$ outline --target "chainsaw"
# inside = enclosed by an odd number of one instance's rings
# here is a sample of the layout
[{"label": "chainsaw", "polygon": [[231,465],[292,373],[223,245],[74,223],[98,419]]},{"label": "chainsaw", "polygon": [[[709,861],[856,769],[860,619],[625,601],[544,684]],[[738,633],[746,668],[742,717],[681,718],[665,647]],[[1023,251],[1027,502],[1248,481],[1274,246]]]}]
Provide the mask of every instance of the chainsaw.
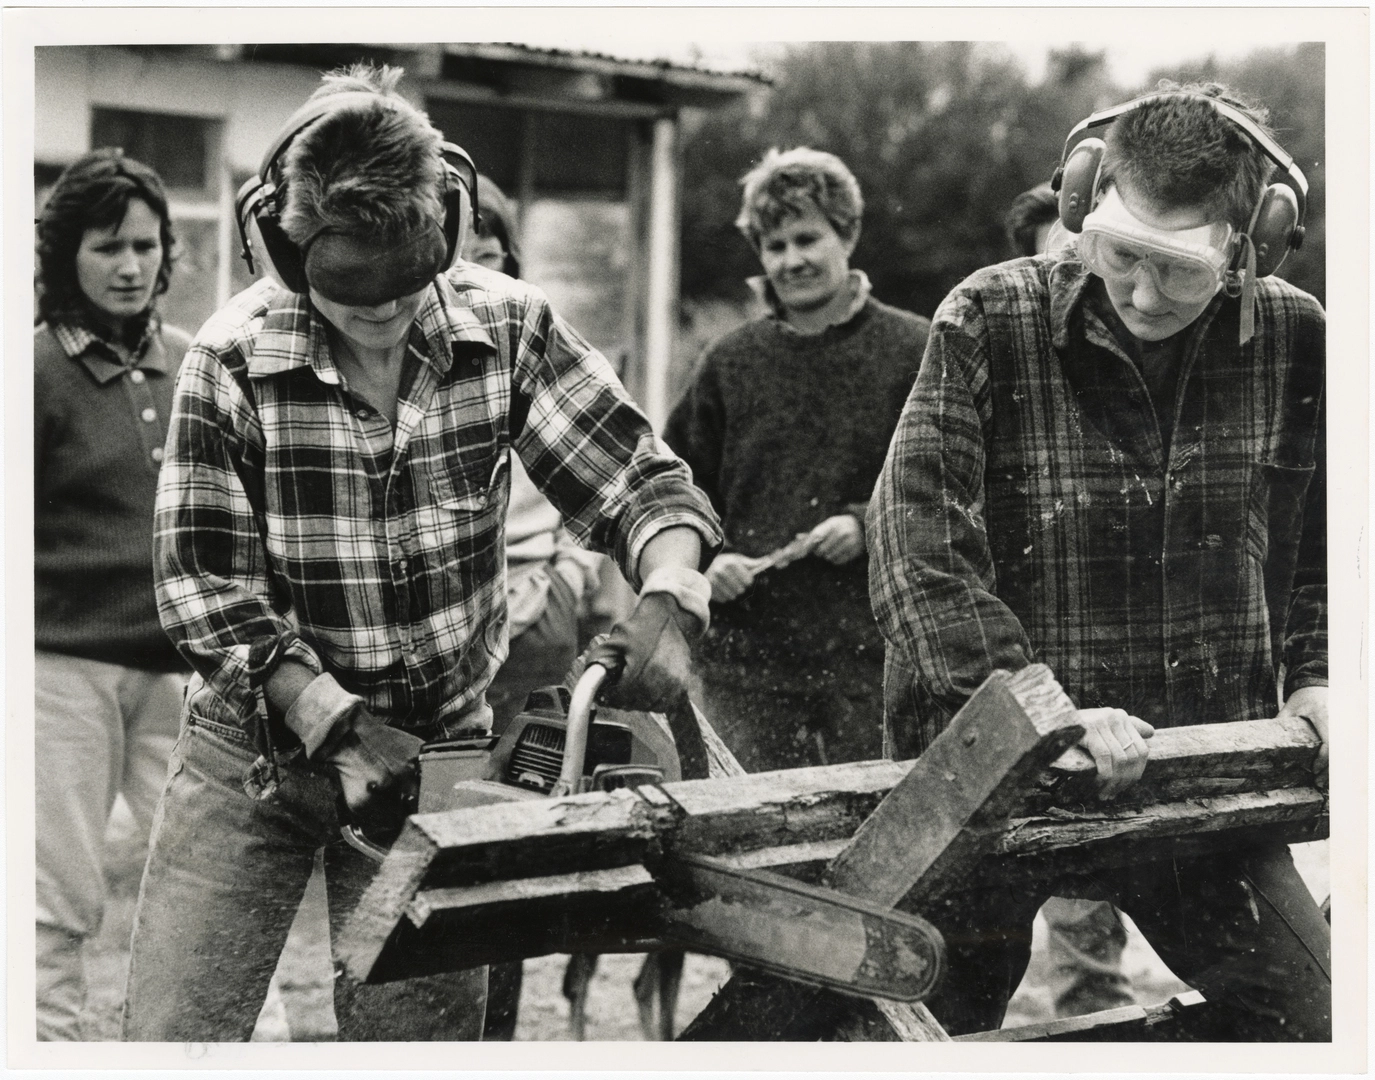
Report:
[{"label": "chainsaw", "polygon": [[[853,995],[919,1001],[933,991],[944,968],[944,942],[938,930],[922,918],[764,870],[740,868],[717,856],[666,848],[648,867],[663,897],[657,936],[662,945],[712,954],[797,981]],[[595,699],[610,670],[600,663],[590,663],[571,691],[562,685],[532,691],[523,710],[500,735],[426,743],[419,755],[419,814],[450,812],[495,803],[627,788],[673,801],[663,784],[707,776],[707,755],[697,714],[686,696],[660,720],[656,714],[600,709]],[[375,859],[384,860],[388,850],[349,825],[342,830],[346,842]]]}]

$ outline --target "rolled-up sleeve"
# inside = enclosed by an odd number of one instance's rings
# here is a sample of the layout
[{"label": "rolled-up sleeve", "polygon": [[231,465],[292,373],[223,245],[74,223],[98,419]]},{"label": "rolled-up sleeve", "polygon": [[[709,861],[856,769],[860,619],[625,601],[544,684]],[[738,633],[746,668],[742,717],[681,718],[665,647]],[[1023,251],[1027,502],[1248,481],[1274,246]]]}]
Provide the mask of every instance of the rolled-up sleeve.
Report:
[{"label": "rolled-up sleeve", "polygon": [[267,714],[261,686],[282,659],[291,656],[319,674],[321,660],[297,632],[287,601],[275,590],[263,538],[265,526],[261,472],[261,436],[244,383],[233,376],[220,356],[194,344],[181,367],[159,481],[155,511],[154,572],[160,619],[170,639],[209,687],[217,721],[239,724],[256,737]]},{"label": "rolled-up sleeve", "polygon": [[938,311],[918,377],[904,408],[867,513],[871,601],[897,670],[905,670],[920,686],[886,693],[888,700],[934,702],[947,717],[955,712],[993,670],[1023,668],[1032,654],[1028,638],[1015,614],[994,593],[996,581],[984,516],[985,431],[990,421],[986,363],[974,300],[956,293]]},{"label": "rolled-up sleeve", "polygon": [[721,545],[720,525],[706,495],[693,484],[690,470],[654,432],[644,414],[627,395],[607,361],[554,312],[538,291],[532,290],[515,364],[514,391],[528,399],[527,420],[514,445],[533,480],[563,514],[567,528],[580,542],[611,554],[632,586],[639,589],[638,562],[645,545],[661,531],[678,525],[692,528],[702,537],[703,568]]}]

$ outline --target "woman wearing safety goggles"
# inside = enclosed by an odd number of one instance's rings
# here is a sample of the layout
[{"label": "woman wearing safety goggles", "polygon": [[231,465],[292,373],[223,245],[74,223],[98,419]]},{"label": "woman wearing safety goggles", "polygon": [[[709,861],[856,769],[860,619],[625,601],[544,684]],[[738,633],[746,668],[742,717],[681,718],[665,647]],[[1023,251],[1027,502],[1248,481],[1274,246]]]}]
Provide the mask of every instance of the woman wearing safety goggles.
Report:
[{"label": "woman wearing safety goggles", "polygon": [[1085,266],[1104,280],[1115,308],[1133,334],[1147,341],[1162,340],[1189,325],[1225,284],[1233,243],[1234,228],[1226,222],[1198,223],[1196,211],[1152,212],[1149,203],[1134,196],[1129,183],[1124,182],[1136,213],[1129,209],[1117,185],[1112,185],[1085,220],[1076,246]]}]

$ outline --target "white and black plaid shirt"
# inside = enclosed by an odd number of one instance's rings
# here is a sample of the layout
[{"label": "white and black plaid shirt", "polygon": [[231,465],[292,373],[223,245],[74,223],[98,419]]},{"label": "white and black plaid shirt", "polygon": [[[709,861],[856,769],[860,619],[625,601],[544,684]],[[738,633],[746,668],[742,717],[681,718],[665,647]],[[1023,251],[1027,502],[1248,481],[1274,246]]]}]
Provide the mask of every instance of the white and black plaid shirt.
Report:
[{"label": "white and black plaid shirt", "polygon": [[351,392],[331,357],[324,322],[306,299],[263,280],[238,296],[201,328],[181,369],[157,500],[155,564],[160,612],[165,629],[198,672],[189,707],[204,719],[245,728],[261,745],[262,681],[283,656],[331,674],[382,718],[417,729],[465,713],[487,686],[506,654],[504,534],[513,448],[582,544],[611,552],[632,583],[642,547],[659,530],[683,524],[698,530],[707,549],[721,542],[715,516],[684,465],[657,437],[602,357],[552,311],[544,295],[529,285],[462,263],[435,281],[412,328],[395,427]]}]

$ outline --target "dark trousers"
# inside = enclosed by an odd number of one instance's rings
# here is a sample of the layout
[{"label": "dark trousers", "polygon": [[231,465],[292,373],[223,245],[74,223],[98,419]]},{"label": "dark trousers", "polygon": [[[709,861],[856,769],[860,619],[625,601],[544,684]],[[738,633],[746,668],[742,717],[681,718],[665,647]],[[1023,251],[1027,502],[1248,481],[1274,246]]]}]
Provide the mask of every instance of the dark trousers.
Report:
[{"label": "dark trousers", "polygon": [[[339,840],[335,783],[322,768],[284,766],[281,786],[270,800],[251,800],[241,783],[257,755],[245,733],[187,715],[171,759],[166,786],[154,819],[149,854],[135,916],[124,1020],[125,1040],[181,1042],[241,1041],[249,1039],[320,848],[324,847],[331,941],[336,939],[378,866]],[[340,1041],[472,1040],[480,1037],[485,1006],[486,967],[378,985],[356,985],[343,975],[334,982],[334,1003]]]},{"label": "dark trousers", "polygon": [[[1172,861],[1143,863],[1100,874],[1074,891],[1094,899],[1108,899],[1129,915],[1171,970],[1227,1014],[1223,1027],[1236,1041],[1331,1041],[1330,930],[1283,845]],[[945,934],[949,961],[946,977],[927,1005],[952,1035],[997,1029],[1028,964],[1034,916],[1052,889],[1010,881],[994,890],[953,894],[924,914]]]}]

